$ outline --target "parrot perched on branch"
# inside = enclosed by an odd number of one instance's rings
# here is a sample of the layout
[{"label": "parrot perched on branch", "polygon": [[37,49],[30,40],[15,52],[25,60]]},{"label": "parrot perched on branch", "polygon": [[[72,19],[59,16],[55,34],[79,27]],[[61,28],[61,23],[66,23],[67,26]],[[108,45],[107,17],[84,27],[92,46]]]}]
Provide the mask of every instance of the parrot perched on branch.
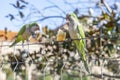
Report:
[{"label": "parrot perched on branch", "polygon": [[32,22],[34,23],[24,25],[20,30],[17,35],[15,41],[8,47],[11,47],[18,43],[18,42],[22,41],[24,43],[25,40],[28,40],[31,35],[34,36],[35,35],[35,31],[39,30],[39,26],[36,22]]},{"label": "parrot perched on branch", "polygon": [[[86,71],[89,72],[89,70],[86,58],[85,49],[86,46],[85,35],[82,24],[80,23],[78,19],[76,14],[75,13],[71,13],[72,14],[68,14],[66,17],[66,21],[67,20],[69,24],[69,28],[68,29],[71,39],[76,39],[74,40],[73,41],[73,42],[75,45],[78,51],[80,57],[84,64]],[[80,40],[75,40],[78,39]]]}]

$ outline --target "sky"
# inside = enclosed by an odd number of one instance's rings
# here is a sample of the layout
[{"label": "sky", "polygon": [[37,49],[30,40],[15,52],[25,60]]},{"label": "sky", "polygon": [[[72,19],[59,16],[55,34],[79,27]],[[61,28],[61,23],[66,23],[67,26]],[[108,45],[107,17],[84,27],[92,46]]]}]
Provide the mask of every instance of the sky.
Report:
[{"label": "sky", "polygon": [[[6,27],[9,29],[7,30],[17,31],[21,28],[21,24],[19,24],[19,22],[12,20],[14,21],[10,21],[9,18],[4,17],[10,13],[15,14],[17,14],[17,10],[12,6],[11,7],[10,3],[14,3],[17,1],[15,0],[1,0],[0,3],[1,6],[0,11],[1,12],[0,15],[0,20],[1,26],[0,24],[0,29],[2,29],[2,30]],[[38,10],[42,11],[42,9],[43,9],[48,6],[49,6],[53,5],[51,4],[45,0],[27,0],[25,1],[29,1],[29,3],[35,6]],[[49,15],[53,15],[53,12],[55,16],[56,15],[59,13],[60,12],[55,12],[55,10],[51,11],[53,10],[49,11],[47,11],[47,9],[41,13],[45,14],[44,15],[48,16]],[[54,0],[55,4],[59,4],[58,3],[57,1],[59,1],[60,5],[59,3],[60,6],[65,6],[61,4],[63,3],[60,2],[61,0]],[[38,23],[42,24],[46,25],[45,24],[47,25],[49,24],[46,24],[46,20],[45,22],[43,21]],[[27,10],[23,12],[28,13],[29,13],[29,9],[26,9]],[[47,23],[48,23],[53,24],[49,21],[47,21]],[[56,21],[58,20],[54,20],[52,21]],[[54,13],[58,13],[56,14]]]},{"label": "sky", "polygon": [[[29,7],[27,9],[26,7],[23,11],[27,17],[28,13],[35,12],[30,9],[32,8],[36,8],[41,13],[45,16],[61,16],[65,17],[67,13],[73,12],[76,9],[74,8],[79,8],[80,15],[81,14],[87,14],[89,8],[91,7],[91,8],[95,7],[95,1],[99,1],[97,0],[25,0],[27,1],[31,4],[27,6]],[[12,5],[9,4],[12,3],[16,3],[16,0],[1,0],[0,3],[1,8],[0,9],[0,30],[4,30],[5,26],[6,28],[7,26],[8,30],[15,31],[19,31],[19,30],[22,26],[23,25],[27,23],[29,23],[33,21],[39,21],[37,22],[43,26],[48,25],[48,27],[53,29],[54,28],[58,27],[59,26],[65,22],[65,19],[61,18],[54,18],[46,19],[42,21],[38,20],[44,18],[38,13],[36,13],[31,16],[30,17],[29,19],[25,21],[25,19],[23,19],[20,21],[15,21],[17,20],[10,21],[9,18],[4,17],[6,16],[10,13],[15,14],[13,15],[17,15],[17,11],[18,12]],[[120,2],[120,0],[105,0],[110,2],[109,3],[109,4],[113,4],[113,2],[118,2],[116,1]],[[94,9],[96,14],[96,15],[100,13],[101,12],[97,9]],[[70,3],[65,3],[65,1],[67,1]],[[81,1],[79,3],[79,5],[77,1]],[[56,6],[57,4],[57,7],[52,7],[55,6]],[[72,4],[72,5],[69,4],[73,3]],[[48,7],[52,6],[51,7],[51,8]],[[65,10],[65,14],[64,12]]]}]

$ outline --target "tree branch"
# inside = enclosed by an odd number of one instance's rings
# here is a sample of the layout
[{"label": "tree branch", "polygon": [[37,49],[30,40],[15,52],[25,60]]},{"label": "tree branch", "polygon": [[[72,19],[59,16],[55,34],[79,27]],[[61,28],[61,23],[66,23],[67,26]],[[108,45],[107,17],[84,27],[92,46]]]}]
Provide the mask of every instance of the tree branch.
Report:
[{"label": "tree branch", "polygon": [[102,76],[112,78],[116,78],[120,79],[120,74],[119,76],[117,75],[113,75],[102,73],[104,74],[93,74],[93,73],[89,76],[93,76],[98,78],[102,78]]},{"label": "tree branch", "polygon": [[46,16],[46,17],[36,20],[37,21],[43,21],[47,19],[54,18],[58,18],[65,19],[65,17],[61,16]]},{"label": "tree branch", "polygon": [[50,0],[46,0],[53,5],[54,5],[54,7],[58,8],[62,13],[66,15],[66,12],[57,5],[51,1]]}]

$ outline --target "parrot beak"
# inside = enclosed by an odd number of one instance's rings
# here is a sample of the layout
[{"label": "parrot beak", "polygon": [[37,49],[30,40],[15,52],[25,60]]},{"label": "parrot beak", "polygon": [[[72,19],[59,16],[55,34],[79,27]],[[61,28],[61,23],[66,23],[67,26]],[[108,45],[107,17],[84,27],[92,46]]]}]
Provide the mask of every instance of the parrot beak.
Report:
[{"label": "parrot beak", "polygon": [[32,33],[32,37],[35,38],[36,38],[36,34],[34,33]]}]

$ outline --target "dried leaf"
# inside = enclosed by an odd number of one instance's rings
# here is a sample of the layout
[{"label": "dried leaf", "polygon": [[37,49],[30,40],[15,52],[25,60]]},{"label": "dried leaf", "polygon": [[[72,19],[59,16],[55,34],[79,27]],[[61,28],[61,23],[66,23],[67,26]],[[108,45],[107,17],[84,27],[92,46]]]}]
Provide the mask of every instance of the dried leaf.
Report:
[{"label": "dried leaf", "polygon": [[57,35],[57,41],[64,41],[66,37],[66,33],[60,29],[59,28]]},{"label": "dried leaf", "polygon": [[46,27],[42,27],[42,30],[44,34],[48,34],[48,26],[44,26]]},{"label": "dried leaf", "polygon": [[23,9],[27,6],[23,5],[19,7],[19,9]]},{"label": "dried leaf", "polygon": [[11,21],[16,18],[11,14],[8,14],[6,17],[8,18],[9,16]]},{"label": "dried leaf", "polygon": [[21,7],[20,6],[20,5],[19,1],[16,2],[17,8]]},{"label": "dried leaf", "polygon": [[103,16],[105,20],[110,20],[110,16],[106,13],[103,13]]},{"label": "dried leaf", "polygon": [[15,8],[17,8],[17,6],[15,4],[11,3],[9,4],[11,5]]},{"label": "dried leaf", "polygon": [[24,16],[24,14],[20,11],[19,10],[19,14],[22,19]]},{"label": "dried leaf", "polygon": [[18,0],[25,4],[27,4],[29,3],[24,0]]}]

